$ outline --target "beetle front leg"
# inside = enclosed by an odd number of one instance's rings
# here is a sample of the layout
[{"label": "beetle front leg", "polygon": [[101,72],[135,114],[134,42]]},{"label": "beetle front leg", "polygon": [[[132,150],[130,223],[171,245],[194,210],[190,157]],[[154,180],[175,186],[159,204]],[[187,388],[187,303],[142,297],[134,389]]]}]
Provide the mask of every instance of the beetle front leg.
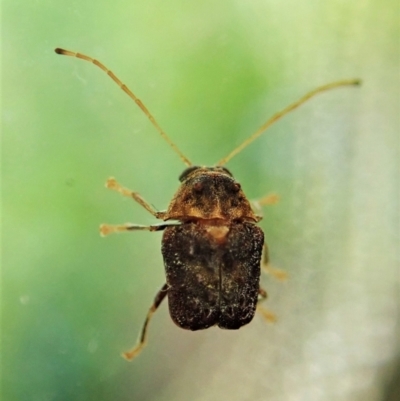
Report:
[{"label": "beetle front leg", "polygon": [[136,346],[130,350],[122,353],[122,355],[126,360],[131,361],[140,353],[145,346],[147,342],[147,332],[149,323],[151,318],[166,296],[168,291],[168,285],[164,284],[160,291],[157,294],[152,305],[149,310],[142,328],[139,340]]},{"label": "beetle front leg", "polygon": [[109,189],[114,190],[124,196],[129,197],[136,201],[138,203],[154,216],[158,219],[163,219],[165,215],[165,212],[156,211],[139,193],[132,191],[118,183],[115,178],[111,177],[106,181],[105,187]]},{"label": "beetle front leg", "polygon": [[251,201],[251,204],[255,210],[261,220],[263,216],[263,213],[262,206],[273,205],[277,204],[278,203],[280,198],[277,194],[268,194],[262,198],[254,200]]}]

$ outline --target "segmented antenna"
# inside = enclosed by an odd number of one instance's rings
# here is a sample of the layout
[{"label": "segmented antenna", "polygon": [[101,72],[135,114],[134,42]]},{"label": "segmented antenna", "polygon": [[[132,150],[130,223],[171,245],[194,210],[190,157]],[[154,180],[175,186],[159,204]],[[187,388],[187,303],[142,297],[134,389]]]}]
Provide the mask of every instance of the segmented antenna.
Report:
[{"label": "segmented antenna", "polygon": [[236,148],[229,154],[218,162],[216,166],[220,166],[224,165],[231,159],[256,139],[272,125],[281,118],[301,105],[311,98],[318,94],[338,87],[345,86],[360,85],[362,80],[356,79],[351,80],[343,80],[324,85],[317,88],[311,91],[302,97],[301,98],[275,114],[268,120],[252,135]]},{"label": "segmented antenna", "polygon": [[56,48],[55,51],[57,54],[69,56],[84,60],[94,64],[107,74],[139,107],[144,113],[150,121],[160,134],[165,140],[179,156],[184,163],[188,166],[192,166],[192,163],[183,154],[167,135],[161,128],[158,124],[155,119],[152,115],[144,105],[139,98],[137,98],[131,90],[115,76],[113,72],[97,60],[83,54],[66,50],[60,48]]}]

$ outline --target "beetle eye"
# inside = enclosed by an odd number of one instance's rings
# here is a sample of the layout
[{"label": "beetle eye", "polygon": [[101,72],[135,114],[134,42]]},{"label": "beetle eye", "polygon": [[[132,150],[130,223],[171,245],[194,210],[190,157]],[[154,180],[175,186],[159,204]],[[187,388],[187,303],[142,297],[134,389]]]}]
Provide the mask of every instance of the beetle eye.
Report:
[{"label": "beetle eye", "polygon": [[223,172],[232,177],[232,174],[227,168],[223,167],[219,167],[219,169],[223,171]]},{"label": "beetle eye", "polygon": [[200,168],[199,166],[190,166],[182,172],[182,173],[179,177],[179,181],[182,182],[194,171]]}]

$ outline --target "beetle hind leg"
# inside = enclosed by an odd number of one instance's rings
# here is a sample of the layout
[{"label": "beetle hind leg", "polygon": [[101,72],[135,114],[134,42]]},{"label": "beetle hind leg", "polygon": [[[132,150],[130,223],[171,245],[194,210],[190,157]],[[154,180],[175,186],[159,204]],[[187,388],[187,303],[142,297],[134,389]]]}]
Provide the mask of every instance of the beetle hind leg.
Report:
[{"label": "beetle hind leg", "polygon": [[142,350],[146,346],[147,340],[147,332],[149,323],[153,315],[156,311],[166,296],[168,291],[168,285],[164,284],[160,291],[157,294],[152,305],[149,310],[142,328],[139,340],[136,346],[128,351],[122,353],[122,357],[131,362]]},{"label": "beetle hind leg", "polygon": [[261,302],[265,301],[267,298],[267,292],[263,289],[260,286],[259,291],[259,298],[257,304],[257,312],[260,312],[264,319],[271,323],[275,323],[277,320],[277,318],[275,314],[266,308],[261,305]]}]

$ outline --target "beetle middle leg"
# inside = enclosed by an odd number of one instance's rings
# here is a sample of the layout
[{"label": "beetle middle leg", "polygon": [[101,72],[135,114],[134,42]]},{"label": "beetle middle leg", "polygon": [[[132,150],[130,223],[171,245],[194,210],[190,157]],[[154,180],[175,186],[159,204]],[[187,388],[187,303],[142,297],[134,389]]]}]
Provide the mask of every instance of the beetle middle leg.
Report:
[{"label": "beetle middle leg", "polygon": [[126,224],[117,225],[105,224],[100,225],[100,232],[101,236],[106,236],[110,234],[115,233],[133,231],[162,231],[167,227],[176,224],[159,224],[146,226],[137,224],[126,223]]},{"label": "beetle middle leg", "polygon": [[134,359],[142,350],[145,346],[147,342],[147,332],[149,323],[153,315],[162,302],[165,298],[167,294],[168,290],[168,285],[164,284],[157,294],[152,305],[149,310],[142,328],[140,336],[137,345],[130,350],[122,353],[122,355],[126,360],[130,361]]},{"label": "beetle middle leg", "polygon": [[276,279],[280,281],[284,281],[288,279],[288,274],[284,271],[280,269],[275,268],[270,264],[269,259],[269,255],[268,246],[264,243],[262,267],[264,271],[272,276]]},{"label": "beetle middle leg", "polygon": [[[272,267],[269,261],[269,253],[267,245],[264,243],[262,267],[264,271],[280,281],[285,281],[288,277],[287,273],[282,270]],[[262,206],[271,205],[276,205],[279,201],[279,196],[273,193],[265,196],[259,199],[251,201],[252,205],[259,215],[260,219],[262,218]]]}]

